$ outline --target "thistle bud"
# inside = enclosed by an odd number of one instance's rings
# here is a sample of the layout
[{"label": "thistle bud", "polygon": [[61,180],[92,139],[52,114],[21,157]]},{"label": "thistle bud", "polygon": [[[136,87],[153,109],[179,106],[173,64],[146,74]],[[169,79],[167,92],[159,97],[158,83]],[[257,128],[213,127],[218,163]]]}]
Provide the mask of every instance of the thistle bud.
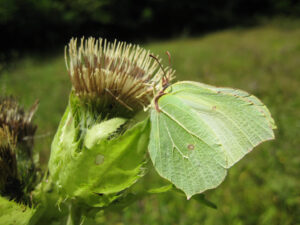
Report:
[{"label": "thistle bud", "polygon": [[65,49],[65,56],[66,64],[72,85],[72,91],[86,104],[91,103],[103,117],[114,117],[119,116],[128,118],[144,107],[148,105],[153,97],[154,92],[161,89],[161,79],[165,73],[171,79],[174,73],[171,69],[162,70],[156,62],[149,56],[150,52],[136,45],[127,44],[123,42],[117,42],[111,43],[101,39],[97,40],[90,38],[86,41],[82,37],[80,46],[78,48],[76,39],[71,39],[68,48]]},{"label": "thistle bud", "polygon": [[13,97],[1,97],[0,100],[0,192],[1,196],[7,197],[10,200],[14,200],[17,202],[21,202],[27,205],[31,205],[30,194],[37,182],[37,169],[33,159],[33,139],[37,126],[32,123],[32,118],[37,108],[37,103],[35,103],[29,111],[25,112],[23,108],[19,106],[18,102]]},{"label": "thistle bud", "polygon": [[147,115],[142,109],[149,105],[155,92],[161,89],[161,76],[167,76],[170,80],[173,75],[173,70],[167,68],[164,72],[150,56],[150,52],[137,46],[116,41],[111,43],[101,39],[97,40],[90,38],[86,40],[82,39],[78,48],[76,39],[72,39],[65,51],[66,64],[72,87],[67,108],[58,129],[52,144],[49,168],[52,179],[59,188],[62,198],[75,198],[91,206],[101,207],[106,206],[122,195],[123,191],[136,182],[143,174],[143,165],[145,161],[145,155],[149,137],[149,123]]}]

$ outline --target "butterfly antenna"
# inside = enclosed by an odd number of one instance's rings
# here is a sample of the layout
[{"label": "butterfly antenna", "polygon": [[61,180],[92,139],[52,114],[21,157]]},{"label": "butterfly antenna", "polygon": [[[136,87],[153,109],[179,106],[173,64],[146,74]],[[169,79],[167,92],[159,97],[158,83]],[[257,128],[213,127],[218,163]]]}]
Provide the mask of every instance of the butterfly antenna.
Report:
[{"label": "butterfly antenna", "polygon": [[159,65],[162,70],[164,75],[163,76],[162,80],[163,82],[163,86],[166,86],[168,84],[168,80],[167,75],[163,67],[158,59],[158,58],[151,54],[148,55],[153,58]]},{"label": "butterfly antenna", "polygon": [[171,66],[171,55],[169,51],[166,51],[166,54],[168,55],[169,63],[170,68]]}]

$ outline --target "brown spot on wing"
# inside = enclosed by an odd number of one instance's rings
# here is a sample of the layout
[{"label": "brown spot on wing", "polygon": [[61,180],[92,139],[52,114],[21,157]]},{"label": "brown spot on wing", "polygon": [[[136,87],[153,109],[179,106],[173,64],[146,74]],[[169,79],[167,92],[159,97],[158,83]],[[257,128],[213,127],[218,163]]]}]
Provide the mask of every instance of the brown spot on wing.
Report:
[{"label": "brown spot on wing", "polygon": [[187,147],[189,150],[194,150],[195,146],[192,144],[188,144]]}]

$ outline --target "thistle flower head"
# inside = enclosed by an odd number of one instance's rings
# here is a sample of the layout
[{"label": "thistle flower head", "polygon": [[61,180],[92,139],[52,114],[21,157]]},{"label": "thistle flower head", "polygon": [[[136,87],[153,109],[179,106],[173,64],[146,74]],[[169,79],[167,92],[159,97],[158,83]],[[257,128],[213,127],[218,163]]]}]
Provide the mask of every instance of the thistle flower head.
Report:
[{"label": "thistle flower head", "polygon": [[32,190],[36,180],[36,169],[33,160],[33,136],[36,130],[37,126],[31,123],[32,118],[37,108],[37,101],[28,112],[25,112],[23,108],[19,106],[18,102],[13,97],[0,97],[0,195],[7,196],[11,199],[14,199],[19,202],[29,203],[27,194]]},{"label": "thistle flower head", "polygon": [[27,137],[32,137],[36,131],[37,127],[36,125],[32,124],[32,118],[37,109],[38,103],[38,102],[35,103],[28,112],[25,112],[24,110],[13,97],[0,97],[0,127],[2,128],[7,127],[11,133],[15,136],[17,142],[25,141]]},{"label": "thistle flower head", "polygon": [[107,40],[90,38],[86,40],[82,38],[79,47],[76,39],[71,39],[68,48],[66,46],[65,57],[67,67],[72,84],[73,91],[82,99],[97,99],[101,106],[108,107],[122,106],[132,112],[148,105],[153,97],[153,93],[161,89],[161,78],[166,75],[170,81],[173,77],[174,71],[167,67],[164,72],[153,58],[149,57],[150,52],[138,46],[115,41],[114,44],[106,41]]}]

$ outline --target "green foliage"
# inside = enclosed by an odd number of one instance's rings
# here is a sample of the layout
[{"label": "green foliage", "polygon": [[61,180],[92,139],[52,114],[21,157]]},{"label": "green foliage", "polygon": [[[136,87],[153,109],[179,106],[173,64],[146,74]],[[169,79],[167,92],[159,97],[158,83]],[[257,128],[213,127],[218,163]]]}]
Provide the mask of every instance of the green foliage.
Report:
[{"label": "green foliage", "polygon": [[145,159],[146,147],[148,143],[149,129],[149,125],[148,120],[139,123],[128,129],[124,134],[120,135],[120,127],[124,126],[128,119],[121,118],[117,118],[101,121],[93,121],[89,126],[83,125],[92,119],[88,116],[78,115],[79,110],[70,104],[66,110],[53,141],[51,149],[51,155],[49,163],[49,170],[54,183],[60,188],[61,195],[61,199],[72,198],[94,207],[102,207],[107,206],[113,201],[120,197],[123,191],[137,181],[143,174],[142,168]]},{"label": "green foliage", "polygon": [[259,17],[285,16],[292,17],[299,17],[300,13],[300,6],[299,1],[289,0],[226,0],[221,2],[217,0],[206,1],[202,0],[192,0],[188,1],[176,0],[147,0],[143,1],[131,0],[27,0],[0,0],[0,27],[3,34],[2,39],[5,45],[0,46],[1,53],[0,60],[10,54],[13,56],[23,50],[35,50],[42,53],[44,49],[51,50],[65,44],[66,40],[73,36],[91,35],[95,36],[122,37],[118,39],[141,39],[143,40],[151,38],[171,37],[177,35],[197,34],[230,26],[241,25],[250,25],[257,24]]},{"label": "green foliage", "polygon": [[20,204],[17,203],[13,201],[10,201],[5,198],[0,196],[0,225],[27,225],[35,212],[35,210],[27,206]]}]

